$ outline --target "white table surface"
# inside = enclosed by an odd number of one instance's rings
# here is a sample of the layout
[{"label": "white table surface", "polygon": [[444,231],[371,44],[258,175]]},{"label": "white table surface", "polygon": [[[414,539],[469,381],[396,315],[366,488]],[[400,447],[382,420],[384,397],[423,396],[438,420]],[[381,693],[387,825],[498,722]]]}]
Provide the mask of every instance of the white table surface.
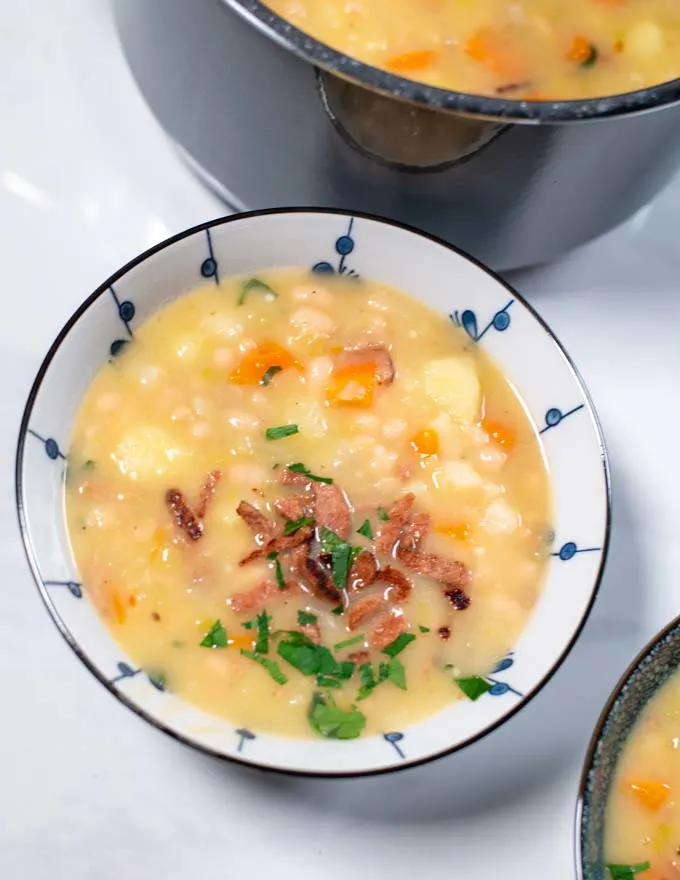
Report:
[{"label": "white table surface", "polygon": [[609,565],[593,615],[576,647],[546,690],[496,733],[463,752],[421,768],[375,779],[338,781],[300,780],[251,771],[199,755],[150,728],[113,700],[75,658],[46,614],[25,564],[15,524],[13,466],[16,431],[24,399],[44,351],[70,313],[101,280],[134,254],[172,233],[224,211],[180,163],[137,92],[121,56],[104,0],[4,0],[0,39],[0,285],[4,318],[0,323],[0,370],[4,378],[0,415],[3,604],[0,619],[0,877],[4,880],[176,880],[201,877],[402,880],[425,875],[480,880],[573,879],[573,814],[581,763],[591,730],[607,694],[635,652],[680,609],[680,471],[677,466],[680,437],[680,280],[680,180],[624,227],[557,264],[512,278],[553,327],[583,372],[599,410],[609,445],[614,491],[614,525]]}]

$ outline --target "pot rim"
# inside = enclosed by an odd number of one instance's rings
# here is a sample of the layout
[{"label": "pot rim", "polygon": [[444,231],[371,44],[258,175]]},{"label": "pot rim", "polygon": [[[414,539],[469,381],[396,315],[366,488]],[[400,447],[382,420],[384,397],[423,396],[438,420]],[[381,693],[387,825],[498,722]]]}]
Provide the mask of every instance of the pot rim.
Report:
[{"label": "pot rim", "polygon": [[221,0],[231,9],[268,38],[309,63],[396,99],[432,109],[458,113],[499,121],[526,124],[538,124],[576,122],[619,117],[651,111],[680,101],[680,78],[636,91],[585,100],[539,101],[527,101],[477,95],[434,87],[387,72],[350,57],[317,40],[294,26],[271,10],[260,0]]}]

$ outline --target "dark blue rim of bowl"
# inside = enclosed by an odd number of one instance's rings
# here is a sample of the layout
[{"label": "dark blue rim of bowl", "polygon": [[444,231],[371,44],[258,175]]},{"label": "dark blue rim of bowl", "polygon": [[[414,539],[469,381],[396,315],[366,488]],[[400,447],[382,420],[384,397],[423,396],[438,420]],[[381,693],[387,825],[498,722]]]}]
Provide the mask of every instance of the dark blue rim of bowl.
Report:
[{"label": "dark blue rim of bowl", "polygon": [[[478,741],[501,726],[532,700],[553,677],[580,637],[599,591],[609,550],[611,526],[611,486],[608,456],[602,431],[592,400],[583,380],[571,358],[543,319],[523,297],[501,278],[475,258],[441,239],[399,222],[368,213],[326,208],[295,207],[258,210],[236,214],[202,223],[169,238],[150,248],[126,264],[98,287],[76,310],[65,324],[50,347],[39,369],[28,396],[19,430],[15,470],[15,494],[20,533],[31,572],[47,610],[67,643],[85,666],[106,689],[137,715],[175,740],[206,754],[257,769],[300,777],[345,778],[380,775],[419,766],[456,752]],[[597,436],[605,481],[606,523],[601,560],[589,602],[577,627],[561,655],[533,690],[497,721],[460,743],[422,758],[387,767],[355,771],[317,771],[283,768],[219,752],[173,730],[146,712],[107,680],[76,642],[55,607],[42,580],[27,527],[23,494],[23,457],[31,415],[40,388],[53,359],[74,326],[89,307],[131,270],[149,258],[184,239],[213,228],[245,219],[276,215],[281,216],[304,213],[358,218],[398,228],[416,236],[427,239],[457,254],[476,266],[512,295],[533,317],[546,333],[570,370],[586,401],[588,414]]]},{"label": "dark blue rim of bowl", "polygon": [[352,58],[313,38],[280,17],[259,0],[222,0],[233,10],[267,37],[311,64],[350,79],[371,89],[404,101],[435,109],[484,117],[488,119],[529,124],[552,124],[593,120],[625,116],[648,111],[680,101],[680,78],[636,91],[585,100],[539,101],[526,101],[476,95],[434,87],[395,75]]},{"label": "dark blue rim of bowl", "polygon": [[583,880],[583,850],[585,831],[583,820],[584,809],[588,801],[589,783],[597,764],[596,753],[601,741],[606,734],[609,724],[622,693],[630,682],[638,675],[670,636],[680,634],[680,615],[672,621],[652,638],[639,652],[620,677],[600,714],[589,743],[583,765],[579,786],[575,817],[575,851],[576,873],[578,880]]}]

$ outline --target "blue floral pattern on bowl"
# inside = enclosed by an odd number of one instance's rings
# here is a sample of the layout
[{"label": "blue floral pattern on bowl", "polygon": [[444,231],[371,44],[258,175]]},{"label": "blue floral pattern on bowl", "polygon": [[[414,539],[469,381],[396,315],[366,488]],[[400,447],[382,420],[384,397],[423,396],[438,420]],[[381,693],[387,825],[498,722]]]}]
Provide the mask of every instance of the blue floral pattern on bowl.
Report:
[{"label": "blue floral pattern on bowl", "polygon": [[[605,559],[609,529],[609,482],[601,435],[585,389],[554,338],[520,296],[486,270],[448,246],[400,226],[362,215],[300,209],[239,215],[189,230],[142,255],[98,288],[66,325],[48,354],[31,391],[22,423],[17,456],[17,498],[22,535],[33,574],[53,618],[86,665],[120,700],[156,726],[205,751],[261,766],[319,775],[359,775],[413,765],[473,742],[525,704],[565,656],[589,613]],[[287,740],[211,717],[182,701],[158,672],[142,669],[121,656],[89,602],[78,601],[88,589],[80,581],[66,541],[60,503],[67,456],[61,438],[68,437],[78,402],[96,370],[134,341],[134,329],[171,296],[178,296],[207,281],[218,285],[227,265],[234,275],[287,264],[311,266],[313,273],[376,278],[421,298],[462,328],[474,344],[483,344],[521,390],[541,434],[568,423],[568,432],[555,431],[545,449],[556,484],[555,529],[568,537],[553,554],[545,593],[517,647],[482,680],[489,686],[479,700],[458,700],[440,714],[409,728],[349,742]]]}]

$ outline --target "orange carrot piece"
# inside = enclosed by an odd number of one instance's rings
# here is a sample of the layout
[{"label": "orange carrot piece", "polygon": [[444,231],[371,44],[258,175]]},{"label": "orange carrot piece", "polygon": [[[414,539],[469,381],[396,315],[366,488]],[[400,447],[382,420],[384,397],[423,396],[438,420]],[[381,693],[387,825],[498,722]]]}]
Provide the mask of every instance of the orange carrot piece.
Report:
[{"label": "orange carrot piece", "polygon": [[331,373],[327,390],[327,398],[329,403],[334,406],[369,407],[372,405],[376,381],[375,366],[372,362],[365,362],[335,370]]},{"label": "orange carrot piece", "polygon": [[665,802],[671,793],[671,789],[669,785],[655,780],[631,780],[625,784],[642,805],[652,812],[658,811]]},{"label": "orange carrot piece", "polygon": [[252,637],[245,635],[241,636],[231,637],[228,640],[228,646],[237,649],[242,649],[249,650],[253,648],[255,641]]},{"label": "orange carrot piece", "polygon": [[440,534],[460,542],[466,542],[470,540],[472,535],[472,525],[464,521],[446,521],[435,525],[435,531]]},{"label": "orange carrot piece", "polygon": [[590,59],[593,49],[591,43],[584,37],[579,35],[574,37],[567,53],[567,59],[576,63],[582,64]]},{"label": "orange carrot piece", "polygon": [[113,593],[112,596],[111,601],[115,619],[118,624],[124,624],[127,618],[127,612],[124,604],[118,593]]},{"label": "orange carrot piece", "polygon": [[522,61],[511,50],[500,32],[491,28],[481,28],[465,42],[463,50],[470,58],[487,67],[496,74],[514,78],[520,76],[522,72]]},{"label": "orange carrot piece", "polygon": [[400,73],[412,72],[430,66],[439,56],[441,52],[434,50],[417,50],[397,55],[392,57],[386,61],[385,66],[389,71]]},{"label": "orange carrot piece", "polygon": [[513,430],[507,426],[491,420],[482,420],[481,426],[491,439],[505,450],[508,451],[512,450],[516,444],[516,436]]},{"label": "orange carrot piece", "polygon": [[241,385],[258,385],[262,380],[266,372],[274,367],[278,367],[282,370],[293,368],[301,370],[301,365],[292,353],[276,342],[267,340],[262,342],[254,348],[245,353],[240,363],[230,374],[229,381],[234,384]]},{"label": "orange carrot piece", "polygon": [[130,594],[128,598],[128,602],[130,606],[131,607],[135,607],[137,603],[137,596],[134,594]]},{"label": "orange carrot piece", "polygon": [[432,429],[422,429],[412,436],[409,441],[410,446],[420,455],[426,457],[439,454],[439,440],[437,432]]}]

